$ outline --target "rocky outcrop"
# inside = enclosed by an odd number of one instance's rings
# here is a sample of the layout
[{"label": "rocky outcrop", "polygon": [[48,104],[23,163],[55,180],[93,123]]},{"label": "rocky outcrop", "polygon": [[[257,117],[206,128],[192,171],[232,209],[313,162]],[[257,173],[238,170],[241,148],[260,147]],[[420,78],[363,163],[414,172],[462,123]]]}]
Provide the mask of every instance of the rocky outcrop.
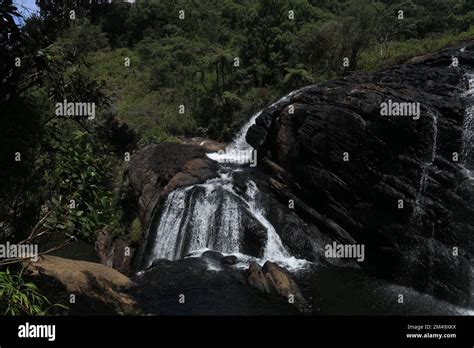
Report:
[{"label": "rocky outcrop", "polygon": [[[335,229],[330,220],[326,219],[322,215],[317,215],[316,211],[308,206],[304,206],[305,210],[299,209],[302,201],[294,194],[285,188],[284,192],[288,195],[286,199],[282,199],[283,187],[281,173],[280,171],[276,172],[268,171],[279,177],[280,182],[271,177],[257,171],[252,171],[252,178],[257,184],[260,190],[259,197],[259,201],[261,206],[265,207],[266,215],[267,219],[274,227],[281,239],[285,247],[290,254],[298,258],[303,259],[320,264],[343,266],[358,266],[350,259],[337,259],[339,258],[327,259],[325,256],[325,245],[333,243],[336,240],[342,240],[348,242],[355,242],[353,238],[345,231],[341,229]],[[329,227],[324,231],[311,220],[318,216],[320,221]],[[262,159],[267,163],[269,163],[268,159]],[[331,229],[334,233],[328,233]],[[280,193],[275,196],[275,192]]]},{"label": "rocky outcrop", "polygon": [[289,272],[285,269],[272,262],[268,261],[261,267],[255,262],[251,262],[247,271],[248,275],[247,282],[253,287],[264,293],[270,294],[274,294],[282,296],[290,303],[295,305],[300,310],[304,312],[306,311],[306,302],[302,295],[298,286],[292,278]]},{"label": "rocky outcrop", "polygon": [[245,271],[227,265],[223,265],[219,253],[209,253],[204,257],[190,257],[175,261],[159,260],[150,268],[133,279],[136,285],[129,291],[140,304],[147,314],[159,315],[290,315],[299,313],[298,308],[288,302],[288,299],[263,293],[248,284]]},{"label": "rocky outcrop", "polygon": [[131,247],[128,242],[119,238],[115,238],[106,228],[98,232],[97,238],[95,244],[95,249],[100,261],[100,263],[109,267],[113,268],[126,275],[130,275],[132,268],[132,262],[135,252],[135,248]]},{"label": "rocky outcrop", "polygon": [[[247,133],[247,140],[259,152],[259,166],[272,176],[268,184],[286,206],[291,199],[298,216],[318,230],[342,243],[364,243],[367,257],[362,265],[374,274],[412,286],[458,304],[466,304],[471,297],[470,260],[474,251],[474,201],[473,186],[460,163],[453,154],[461,152],[462,127],[466,106],[463,94],[467,87],[464,77],[467,68],[474,68],[474,44],[470,43],[462,53],[458,48],[410,60],[405,64],[372,74],[352,76],[304,88],[292,96],[288,101],[264,110]],[[381,103],[390,101],[404,103],[420,103],[420,117],[380,116]],[[280,235],[291,250],[311,247],[310,243],[299,245],[298,239]],[[460,67],[451,67],[452,57],[458,57]]]},{"label": "rocky outcrop", "polygon": [[[55,290],[62,289],[58,298],[49,298],[54,303],[60,302],[66,304],[69,309],[68,314],[107,314],[132,315],[141,313],[135,299],[126,293],[133,285],[130,279],[113,269],[100,264],[90,262],[74,260],[53,256],[42,256],[38,261],[27,265],[30,275],[35,278],[35,282],[41,287],[54,285]],[[70,302],[72,294],[75,300]]]},{"label": "rocky outcrop", "polygon": [[191,138],[184,138],[179,140],[183,144],[198,146],[204,149],[205,152],[217,152],[220,150],[225,150],[227,144],[225,143],[218,142],[211,139],[199,137],[195,137]]}]

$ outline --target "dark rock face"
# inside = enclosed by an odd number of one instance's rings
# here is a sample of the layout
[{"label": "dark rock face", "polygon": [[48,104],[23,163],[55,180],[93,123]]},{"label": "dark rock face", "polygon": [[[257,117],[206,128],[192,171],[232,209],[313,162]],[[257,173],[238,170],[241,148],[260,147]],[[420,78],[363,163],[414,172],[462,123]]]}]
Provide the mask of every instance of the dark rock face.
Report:
[{"label": "dark rock face", "polygon": [[[414,59],[403,65],[368,75],[357,75],[308,87],[295,94],[288,102],[265,110],[247,134],[247,141],[259,151],[259,166],[271,174],[269,185],[285,205],[292,199],[297,215],[321,232],[342,243],[363,243],[366,247],[366,259],[363,266],[375,274],[419,289],[459,304],[466,304],[471,297],[470,260],[474,251],[474,202],[473,187],[459,162],[453,161],[453,152],[461,153],[462,124],[466,106],[462,93],[466,90],[465,68],[474,68],[474,50],[468,48],[463,52],[454,49]],[[420,119],[406,116],[380,116],[380,105],[390,99],[394,102],[420,103]],[[312,249],[310,236],[304,244],[296,238],[286,238],[287,247],[303,254]],[[461,68],[450,67],[452,55],[458,57]],[[278,218],[278,210],[273,215]]]},{"label": "dark rock face", "polygon": [[242,244],[242,253],[249,255],[254,255],[260,257],[263,253],[263,252],[267,238],[267,232],[264,226],[262,226],[258,221],[248,218],[244,223],[243,235]]},{"label": "dark rock face", "polygon": [[234,265],[236,264],[238,260],[236,256],[232,255],[227,255],[229,256],[226,256],[221,259],[221,263],[225,265]]},{"label": "dark rock face", "polygon": [[205,252],[202,255],[203,258],[205,258],[216,261],[217,262],[221,262],[224,256],[224,255],[220,253],[215,251],[210,250]]},{"label": "dark rock face", "polygon": [[111,267],[128,276],[131,272],[132,261],[135,251],[126,241],[120,239],[114,238],[110,232],[104,229],[104,230],[99,231],[95,245],[95,249],[100,261],[100,263],[106,266]]},{"label": "dark rock face", "polygon": [[[311,216],[300,211],[296,214],[295,209],[290,208],[287,200],[281,199],[282,195],[275,195],[275,190],[273,186],[274,179],[269,177],[259,169],[255,169],[245,174],[250,176],[256,183],[259,189],[259,194],[258,199],[260,206],[265,207],[266,217],[273,226],[283,242],[283,244],[290,254],[298,258],[303,259],[320,264],[328,264],[339,266],[357,266],[352,260],[335,258],[329,259],[325,258],[325,245],[330,244],[337,240],[350,241],[355,243],[354,239],[344,231],[340,232],[345,234],[337,238],[326,231],[325,233],[312,222]],[[277,177],[281,179],[283,169],[278,167],[275,163],[270,163],[267,158],[266,162],[270,172]],[[264,243],[267,240],[261,235],[260,243]],[[248,247],[252,245],[248,243],[243,246]],[[262,225],[257,231],[261,229],[265,230]],[[298,198],[294,195],[294,199]],[[326,221],[321,217],[322,221]],[[263,249],[264,244],[261,244]]]}]

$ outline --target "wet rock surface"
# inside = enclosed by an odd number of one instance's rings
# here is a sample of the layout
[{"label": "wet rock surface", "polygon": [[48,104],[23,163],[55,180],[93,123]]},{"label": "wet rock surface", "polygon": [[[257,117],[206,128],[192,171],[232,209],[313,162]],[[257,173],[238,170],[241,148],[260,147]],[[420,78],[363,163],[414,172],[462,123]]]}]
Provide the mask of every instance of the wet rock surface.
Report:
[{"label": "wet rock surface", "polygon": [[[471,297],[470,260],[473,254],[474,199],[473,186],[460,162],[453,161],[453,152],[461,153],[462,125],[467,105],[463,93],[467,90],[466,69],[474,68],[474,51],[470,45],[463,53],[457,48],[413,59],[405,64],[368,75],[355,75],[305,88],[291,97],[289,101],[263,111],[247,134],[247,140],[259,152],[259,167],[270,173],[269,186],[286,206],[293,199],[297,215],[313,227],[298,234],[311,236],[302,239],[283,236],[290,233],[287,227],[282,236],[289,248],[299,255],[314,254],[312,231],[318,231],[342,243],[362,243],[366,245],[366,260],[362,265],[373,274],[408,285],[458,304],[467,304]],[[394,102],[420,103],[420,117],[396,116],[384,117],[380,115],[380,105],[390,99]],[[453,55],[459,58],[460,68],[450,67]],[[275,219],[281,219],[277,210],[272,214]],[[453,255],[453,247],[459,248],[458,255]],[[404,207],[399,208],[400,199]]]},{"label": "wet rock surface", "polygon": [[225,150],[225,148],[227,144],[218,142],[211,139],[200,137],[194,137],[192,138],[184,138],[180,140],[182,144],[186,144],[191,145],[198,146],[204,149],[205,152],[217,152],[221,150]]},{"label": "wet rock surface", "polygon": [[136,284],[129,292],[133,295],[148,314],[173,315],[292,315],[300,313],[298,309],[283,298],[277,295],[268,295],[248,285],[244,271],[230,267],[223,267],[219,261],[203,257],[199,258],[192,257],[176,261],[161,260],[156,261],[152,268],[133,279]]},{"label": "wet rock surface", "polygon": [[[145,313],[163,315],[396,315],[472,315],[472,310],[462,308],[410,288],[398,285],[369,275],[361,268],[314,265],[296,272],[289,272],[274,264],[261,266],[252,262],[247,269],[239,269],[229,266],[224,266],[218,261],[203,257],[191,257],[179,261],[158,260],[148,271],[133,278],[135,285],[129,291],[129,295],[134,297]],[[288,303],[288,294],[297,294],[295,304]],[[404,303],[400,304],[398,300],[401,293],[404,297]]]}]

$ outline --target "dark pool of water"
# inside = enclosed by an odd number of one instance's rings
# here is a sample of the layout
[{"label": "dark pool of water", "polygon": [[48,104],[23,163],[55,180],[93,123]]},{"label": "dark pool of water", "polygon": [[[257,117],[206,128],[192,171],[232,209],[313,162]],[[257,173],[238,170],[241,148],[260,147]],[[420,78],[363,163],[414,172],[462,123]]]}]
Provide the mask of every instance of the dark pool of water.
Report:
[{"label": "dark pool of water", "polygon": [[[374,278],[358,268],[322,267],[318,266],[304,272],[300,272],[294,275],[295,279],[299,285],[304,296],[312,305],[312,309],[316,314],[327,315],[474,315],[474,311],[456,306],[405,286],[396,285],[386,281]],[[403,295],[403,303],[399,303],[399,294]]]}]

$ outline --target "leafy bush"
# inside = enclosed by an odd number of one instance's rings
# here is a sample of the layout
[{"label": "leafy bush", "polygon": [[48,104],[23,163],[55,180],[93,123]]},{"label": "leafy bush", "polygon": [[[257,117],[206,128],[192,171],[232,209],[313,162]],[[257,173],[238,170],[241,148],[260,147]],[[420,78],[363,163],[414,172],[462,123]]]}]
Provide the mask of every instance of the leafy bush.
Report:
[{"label": "leafy bush", "polygon": [[54,212],[46,221],[45,228],[52,230],[62,230],[68,235],[74,235],[85,240],[94,241],[96,232],[104,227],[108,227],[116,234],[120,234],[123,230],[120,224],[120,217],[115,203],[116,201],[111,186],[114,179],[115,163],[107,147],[103,144],[94,141],[95,138],[88,136],[85,132],[77,131],[73,141],[59,144],[55,156],[55,166],[49,174],[51,182],[56,182],[55,193],[52,202]]},{"label": "leafy bush", "polygon": [[10,273],[9,268],[4,271],[0,271],[0,298],[1,304],[5,306],[4,315],[47,315],[52,307],[59,307],[67,309],[67,307],[57,304],[52,305],[48,299],[44,295],[40,294],[36,285],[30,282],[26,282],[23,278],[23,268],[19,273],[15,274]]},{"label": "leafy bush", "polygon": [[392,41],[383,46],[379,45],[373,46],[359,53],[359,57],[360,69],[369,71],[400,63],[411,57],[425,54],[446,48],[464,40],[474,38],[474,25],[468,31],[460,33],[453,33],[449,32],[441,35],[435,35],[422,39],[413,39],[405,41]]}]

